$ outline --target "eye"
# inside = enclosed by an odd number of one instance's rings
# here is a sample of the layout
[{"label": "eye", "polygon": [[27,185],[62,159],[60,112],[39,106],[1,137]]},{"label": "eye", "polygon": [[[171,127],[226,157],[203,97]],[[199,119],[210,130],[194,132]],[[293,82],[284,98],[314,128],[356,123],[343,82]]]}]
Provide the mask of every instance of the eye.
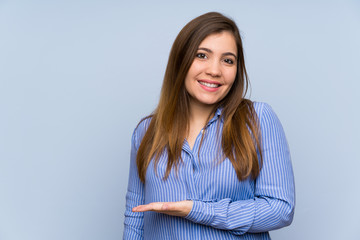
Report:
[{"label": "eye", "polygon": [[196,57],[202,59],[206,59],[207,57],[205,53],[198,53],[197,52]]},{"label": "eye", "polygon": [[234,62],[232,59],[226,59],[223,61],[231,65],[235,63]]}]

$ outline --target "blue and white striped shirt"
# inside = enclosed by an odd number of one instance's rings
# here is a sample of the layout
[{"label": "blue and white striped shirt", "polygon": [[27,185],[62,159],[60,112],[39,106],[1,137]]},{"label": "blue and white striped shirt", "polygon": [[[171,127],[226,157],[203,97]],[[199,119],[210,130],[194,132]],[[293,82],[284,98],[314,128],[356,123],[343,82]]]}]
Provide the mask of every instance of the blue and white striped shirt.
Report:
[{"label": "blue and white striped shirt", "polygon": [[[206,126],[203,141],[201,147],[200,146],[202,132],[198,136],[191,151],[185,139],[181,155],[183,160],[179,166],[178,172],[173,168],[167,180],[163,180],[167,164],[167,156],[166,152],[160,157],[156,175],[153,160],[147,168],[145,184],[141,182],[138,176],[136,162],[136,156],[138,147],[150,121],[149,119],[145,120],[135,129],[132,140],[130,171],[127,195],[124,227],[124,239],[222,239],[270,239],[268,231],[280,228],[289,225],[292,221],[294,212],[295,198],[294,180],[289,150],[283,129],[279,120],[268,104],[255,102],[254,107],[259,117],[262,137],[263,163],[259,176],[254,180],[250,178],[240,182],[231,163],[228,159],[219,162],[223,121],[220,117],[221,109],[217,110],[215,115]],[[193,200],[193,207],[190,213],[184,218],[171,216],[154,212],[132,212],[131,209],[137,205],[158,202],[182,201],[180,200]]]}]

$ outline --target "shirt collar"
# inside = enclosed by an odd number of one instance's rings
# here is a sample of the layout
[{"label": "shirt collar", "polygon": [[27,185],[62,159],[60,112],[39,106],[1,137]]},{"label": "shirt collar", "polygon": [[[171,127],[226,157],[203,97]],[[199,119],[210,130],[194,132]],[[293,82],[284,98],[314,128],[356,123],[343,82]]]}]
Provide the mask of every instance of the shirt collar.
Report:
[{"label": "shirt collar", "polygon": [[[212,119],[207,123],[206,128],[221,117],[221,116],[223,109],[222,107],[218,107],[216,110],[214,115]],[[221,118],[222,123],[223,122],[223,118]]]},{"label": "shirt collar", "polygon": [[215,112],[215,116],[221,116],[223,109],[223,107],[221,107],[217,108],[217,110]]}]

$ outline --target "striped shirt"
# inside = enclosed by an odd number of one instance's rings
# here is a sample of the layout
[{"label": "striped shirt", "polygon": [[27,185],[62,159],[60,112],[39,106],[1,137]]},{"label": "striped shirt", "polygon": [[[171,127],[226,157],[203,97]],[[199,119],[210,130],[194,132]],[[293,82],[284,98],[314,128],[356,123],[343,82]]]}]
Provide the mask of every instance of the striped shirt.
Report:
[{"label": "striped shirt", "polygon": [[[198,134],[192,150],[185,139],[181,155],[183,160],[179,165],[178,172],[173,168],[167,180],[163,180],[167,164],[167,155],[166,150],[160,158],[157,167],[157,173],[155,173],[153,160],[148,167],[144,184],[139,180],[136,163],[137,150],[150,122],[149,118],[141,122],[134,132],[132,138],[131,160],[126,205],[123,239],[222,239],[270,239],[268,231],[280,228],[289,225],[292,221],[294,212],[295,196],[294,181],[289,149],[281,123],[269,105],[265,103],[254,102],[254,106],[259,118],[262,137],[263,164],[259,176],[255,179],[238,180],[235,170],[229,160],[219,161],[219,152],[221,152],[221,138],[223,122],[220,108],[206,126],[202,143],[200,147],[202,133]],[[182,200],[193,200],[193,206],[191,212],[185,217],[176,217],[154,212],[131,212],[132,207],[153,202],[169,202]]]}]

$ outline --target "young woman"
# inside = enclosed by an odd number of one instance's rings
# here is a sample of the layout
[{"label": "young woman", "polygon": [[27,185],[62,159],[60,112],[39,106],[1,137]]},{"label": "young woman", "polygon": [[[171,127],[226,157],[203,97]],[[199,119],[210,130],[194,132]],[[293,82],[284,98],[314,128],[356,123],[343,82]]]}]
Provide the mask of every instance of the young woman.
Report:
[{"label": "young woman", "polygon": [[125,217],[124,239],[270,239],[268,231],[287,226],[292,222],[295,198],[293,174],[287,142],[280,122],[268,104],[249,101],[245,97],[248,83],[241,38],[236,24],[230,19],[218,13],[212,12],[196,17],[184,27],[176,38],[170,54],[158,106],[152,115],[142,120],[133,133],[130,170]]}]

